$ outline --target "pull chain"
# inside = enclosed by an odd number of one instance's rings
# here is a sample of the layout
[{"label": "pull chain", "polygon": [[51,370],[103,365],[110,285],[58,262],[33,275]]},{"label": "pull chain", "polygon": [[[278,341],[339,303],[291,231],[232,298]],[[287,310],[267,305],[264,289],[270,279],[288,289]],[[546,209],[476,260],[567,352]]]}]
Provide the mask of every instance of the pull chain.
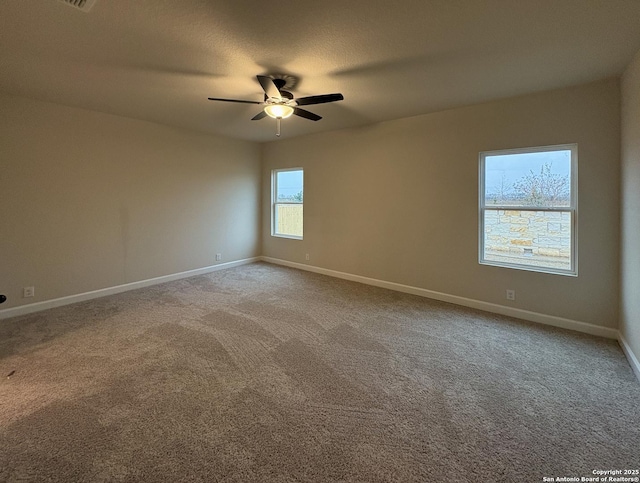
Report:
[{"label": "pull chain", "polygon": [[276,136],[279,137],[280,137],[281,131],[281,118],[279,117],[277,118],[276,119]]}]

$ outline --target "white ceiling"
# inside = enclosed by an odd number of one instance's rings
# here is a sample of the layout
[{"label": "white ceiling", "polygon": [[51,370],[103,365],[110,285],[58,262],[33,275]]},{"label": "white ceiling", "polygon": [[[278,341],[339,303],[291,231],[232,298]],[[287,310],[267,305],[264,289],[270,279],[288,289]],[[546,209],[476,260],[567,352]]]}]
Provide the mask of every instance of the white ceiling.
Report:
[{"label": "white ceiling", "polygon": [[298,96],[343,92],[345,101],[307,107],[325,118],[317,122],[294,117],[283,121],[283,138],[399,118],[526,93],[578,84],[619,75],[640,47],[640,0],[278,0],[270,2],[249,0],[98,0],[87,14],[55,0],[1,0],[0,5],[0,91],[43,100],[258,142],[275,140],[275,120],[250,121],[261,106],[207,101],[208,96],[262,101],[262,91],[254,75],[282,73],[297,75],[301,80],[293,93]]}]

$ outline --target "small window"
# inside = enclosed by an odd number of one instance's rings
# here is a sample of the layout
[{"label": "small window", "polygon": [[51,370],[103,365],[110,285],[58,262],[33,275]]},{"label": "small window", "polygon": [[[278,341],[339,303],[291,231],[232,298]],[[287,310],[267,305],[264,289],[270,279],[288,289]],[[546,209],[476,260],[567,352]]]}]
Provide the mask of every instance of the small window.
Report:
[{"label": "small window", "polygon": [[480,153],[480,231],[479,235],[481,264],[569,275],[576,275],[577,195],[577,144],[498,151]]},{"label": "small window", "polygon": [[299,168],[292,169],[282,169],[272,171],[272,236],[276,236],[298,239],[303,239],[303,198],[304,194],[303,181],[303,169]]}]

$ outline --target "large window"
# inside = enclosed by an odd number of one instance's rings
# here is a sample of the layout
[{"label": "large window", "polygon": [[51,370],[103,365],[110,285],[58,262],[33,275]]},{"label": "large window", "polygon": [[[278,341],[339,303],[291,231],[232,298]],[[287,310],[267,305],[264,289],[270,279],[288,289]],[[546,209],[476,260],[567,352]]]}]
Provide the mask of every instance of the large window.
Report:
[{"label": "large window", "polygon": [[480,234],[480,263],[505,267],[570,275],[576,275],[577,201],[577,145],[564,145],[480,153]]},{"label": "large window", "polygon": [[272,171],[272,235],[297,239],[303,239],[303,168],[294,168],[292,169],[281,169]]}]

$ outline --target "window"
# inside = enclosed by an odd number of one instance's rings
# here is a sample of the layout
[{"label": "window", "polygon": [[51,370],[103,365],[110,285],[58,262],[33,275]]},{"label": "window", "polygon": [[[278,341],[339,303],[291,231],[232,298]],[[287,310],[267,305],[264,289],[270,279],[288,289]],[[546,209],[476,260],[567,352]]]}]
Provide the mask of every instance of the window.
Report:
[{"label": "window", "polygon": [[577,275],[576,259],[577,181],[577,144],[488,152],[480,153],[480,232],[480,264],[569,275]]},{"label": "window", "polygon": [[300,167],[291,169],[281,169],[272,171],[272,236],[277,236],[298,239],[303,239],[303,171]]}]

